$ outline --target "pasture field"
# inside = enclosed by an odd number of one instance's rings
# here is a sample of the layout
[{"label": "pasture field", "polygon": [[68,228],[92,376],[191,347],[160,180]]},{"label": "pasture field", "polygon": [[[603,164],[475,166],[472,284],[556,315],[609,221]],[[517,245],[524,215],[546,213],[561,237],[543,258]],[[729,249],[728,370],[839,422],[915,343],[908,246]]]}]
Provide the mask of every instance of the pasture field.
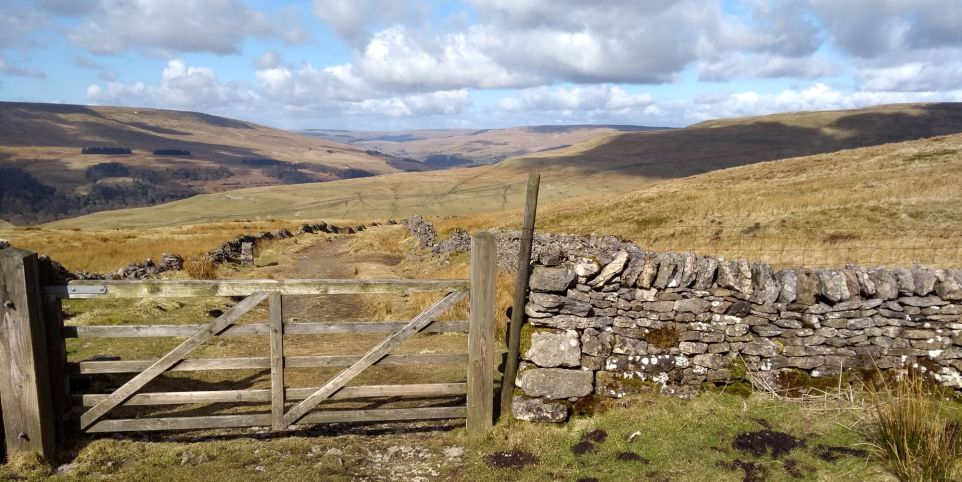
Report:
[{"label": "pasture field", "polygon": [[[0,468],[0,477],[23,480],[232,480],[410,480],[578,480],[585,477],[607,480],[744,480],[750,473],[768,480],[893,480],[880,460],[872,456],[862,429],[868,417],[866,401],[842,386],[804,399],[788,399],[763,393],[708,392],[688,401],[647,394],[582,407],[569,423],[560,426],[503,422],[482,438],[470,438],[457,422],[317,426],[275,435],[258,430],[210,431],[166,434],[82,437],[55,466],[27,458],[16,458]],[[322,235],[281,240],[260,246],[254,267],[220,266],[219,278],[277,278],[304,275],[369,278],[400,277],[464,277],[467,267],[466,257],[434,258],[423,251],[401,226],[381,226],[353,236]],[[195,323],[207,317],[207,310],[226,308],[225,299],[182,300],[144,300],[135,304],[88,300],[67,303],[68,325],[155,322],[161,316],[166,324]],[[430,298],[390,299],[359,299],[299,301],[291,313],[307,312],[316,317],[353,315],[363,319],[405,319]],[[125,359],[155,358],[170,346],[145,340],[71,339],[68,357],[76,361],[100,354],[119,354]],[[254,371],[227,375],[200,374],[167,376],[150,389],[220,389],[238,386],[268,387],[268,374]],[[395,368],[369,372],[361,383],[451,381],[463,376],[463,368]],[[362,352],[377,340],[354,335],[292,342],[292,349],[314,354]],[[194,356],[262,356],[267,341],[233,337],[215,341]],[[786,454],[773,454],[768,446],[756,454],[736,442],[742,434],[768,430],[785,433],[794,441]],[[464,335],[423,335],[402,346],[405,353],[432,353],[464,349]],[[256,406],[233,409],[213,405],[188,407],[173,406],[157,408],[152,414],[219,413],[264,409]],[[288,384],[308,386],[332,374],[322,370],[289,372]],[[498,277],[499,322],[510,297],[511,276]],[[448,316],[455,318],[465,315],[461,306]],[[107,379],[101,389],[119,381]]]}]

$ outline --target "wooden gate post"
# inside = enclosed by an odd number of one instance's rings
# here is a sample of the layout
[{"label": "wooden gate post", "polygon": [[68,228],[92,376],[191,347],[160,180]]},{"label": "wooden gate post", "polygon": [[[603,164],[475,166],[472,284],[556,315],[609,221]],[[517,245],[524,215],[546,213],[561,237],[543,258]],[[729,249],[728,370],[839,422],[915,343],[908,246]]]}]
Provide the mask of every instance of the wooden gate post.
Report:
[{"label": "wooden gate post", "polygon": [[49,461],[55,454],[54,432],[55,415],[52,404],[42,300],[38,269],[38,259],[36,253],[14,248],[0,249],[0,342],[0,402],[2,409],[6,448],[8,455],[20,452],[36,451]]},{"label": "wooden gate post", "polygon": [[496,259],[496,245],[494,235],[489,232],[480,232],[472,236],[470,256],[470,323],[468,343],[469,354],[467,384],[467,430],[469,434],[481,434],[493,426],[494,386],[494,335]]}]

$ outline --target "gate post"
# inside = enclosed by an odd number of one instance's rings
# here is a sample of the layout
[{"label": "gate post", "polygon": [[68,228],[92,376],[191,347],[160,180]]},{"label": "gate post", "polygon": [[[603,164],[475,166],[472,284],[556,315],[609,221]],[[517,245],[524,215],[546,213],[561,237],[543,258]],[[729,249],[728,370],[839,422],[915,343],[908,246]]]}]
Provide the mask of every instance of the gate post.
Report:
[{"label": "gate post", "polygon": [[470,323],[468,343],[469,354],[467,384],[467,430],[469,434],[481,434],[493,426],[494,384],[494,341],[496,254],[495,238],[491,232],[480,232],[472,236],[470,256]]},{"label": "gate post", "polygon": [[38,269],[38,259],[36,253],[14,248],[0,249],[0,331],[0,402],[2,409],[6,449],[8,456],[18,452],[35,451],[48,460],[53,458],[55,452],[54,433],[55,416],[52,404],[42,300]]}]

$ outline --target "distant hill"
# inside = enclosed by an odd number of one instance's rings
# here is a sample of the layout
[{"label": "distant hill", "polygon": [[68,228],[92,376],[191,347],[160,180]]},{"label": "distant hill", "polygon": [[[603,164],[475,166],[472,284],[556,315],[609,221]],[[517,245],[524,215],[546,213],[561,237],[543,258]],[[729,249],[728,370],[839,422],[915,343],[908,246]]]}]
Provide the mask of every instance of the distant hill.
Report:
[{"label": "distant hill", "polygon": [[[610,135],[558,151],[505,160],[498,164],[415,173],[403,173],[317,184],[236,190],[226,193],[204,195],[151,208],[114,211],[53,223],[62,228],[162,226],[219,219],[256,218],[387,218],[418,214],[448,216],[491,214],[486,223],[494,225],[517,221],[516,212],[501,213],[519,207],[523,201],[525,178],[530,171],[542,173],[541,202],[547,209],[553,202],[589,206],[618,199],[620,195],[657,185],[667,179],[676,179],[741,165],[962,132],[962,104],[922,104],[885,106],[849,111],[785,114],[706,123],[683,129]],[[711,189],[721,196],[727,187],[723,184],[705,184],[698,189]],[[818,167],[831,176],[832,162],[821,162]],[[879,146],[881,153],[901,145]],[[760,190],[765,178],[757,178]],[[903,174],[913,176],[911,169]]]},{"label": "distant hill", "polygon": [[399,157],[417,160],[441,168],[479,164],[490,164],[512,157],[520,156],[567,147],[596,137],[618,133],[661,130],[666,128],[625,125],[545,125],[495,129],[445,129],[380,132],[376,131],[354,131],[311,129],[301,132],[326,140],[346,143],[368,150],[374,150]]},{"label": "distant hill", "polygon": [[[216,192],[245,187],[327,181],[397,172],[431,169],[425,164],[402,160],[340,144],[241,121],[199,113],[151,109],[28,103],[0,102],[0,218],[19,224],[45,221],[102,210],[155,204],[202,193]],[[81,154],[84,149],[95,154]]]},{"label": "distant hill", "polygon": [[664,179],[682,177],[735,166],[773,160],[950,134],[962,132],[962,103],[882,105],[863,109],[789,113],[703,122],[686,128],[664,131],[617,134],[596,138],[568,148],[510,159],[504,164],[527,170],[555,169],[561,166],[576,168],[582,173],[603,172]]}]

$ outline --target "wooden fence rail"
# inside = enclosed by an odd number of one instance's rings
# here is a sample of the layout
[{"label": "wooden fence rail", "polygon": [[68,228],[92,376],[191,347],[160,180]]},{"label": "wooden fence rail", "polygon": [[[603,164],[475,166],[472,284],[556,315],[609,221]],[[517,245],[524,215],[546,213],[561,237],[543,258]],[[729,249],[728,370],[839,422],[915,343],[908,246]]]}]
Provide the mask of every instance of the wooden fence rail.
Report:
[{"label": "wooden fence rail", "polygon": [[[294,423],[301,424],[465,418],[469,433],[480,433],[492,425],[494,350],[494,296],[495,242],[490,232],[472,236],[471,280],[374,280],[332,279],[208,281],[204,280],[116,281],[86,280],[45,286],[38,276],[37,255],[19,249],[0,249],[0,309],[3,316],[0,337],[0,395],[7,452],[35,451],[46,457],[53,457],[57,440],[69,426],[91,432],[203,429],[266,426],[282,431]],[[159,297],[241,297],[245,298],[209,324],[64,326],[61,300],[152,298]],[[289,295],[400,294],[440,291],[444,296],[421,314],[408,321],[347,321],[339,322],[285,321],[282,298]],[[182,338],[181,343],[160,358],[147,360],[97,359],[67,363],[64,342],[71,338]],[[271,388],[191,391],[143,391],[151,381],[166,373],[212,370],[269,370]],[[358,374],[371,366],[451,365],[466,366],[467,382],[378,385],[348,385]],[[363,355],[285,355],[285,340],[292,336],[329,334],[385,334],[387,338]],[[216,403],[271,405],[269,413],[169,417],[109,418],[117,407],[205,404]],[[205,343],[218,337],[263,336],[271,354],[261,357],[191,358],[188,354]],[[414,333],[468,333],[467,353],[394,354],[393,350]],[[323,402],[399,398],[410,400],[466,396],[466,405],[397,408],[335,409]],[[69,377],[135,373],[111,393],[68,393]],[[285,369],[343,367],[337,375],[316,387],[290,387],[284,380]],[[438,321],[437,317],[470,294],[470,321]],[[251,323],[237,322],[260,303],[267,303],[268,320]]]}]

